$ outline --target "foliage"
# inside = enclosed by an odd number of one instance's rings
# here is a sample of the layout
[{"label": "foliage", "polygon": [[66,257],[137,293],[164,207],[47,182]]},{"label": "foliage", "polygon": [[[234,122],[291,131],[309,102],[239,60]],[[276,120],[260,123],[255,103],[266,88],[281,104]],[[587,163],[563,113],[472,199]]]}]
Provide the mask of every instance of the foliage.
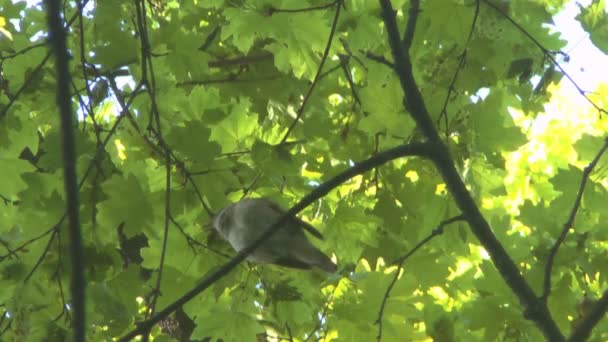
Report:
[{"label": "foliage", "polygon": [[[397,145],[431,139],[412,108],[411,88],[404,105],[404,80],[386,35],[391,28],[376,1],[337,1],[139,1],[65,2],[70,52],[72,106],[79,119],[75,131],[81,226],[84,241],[88,340],[106,340],[123,336],[186,293],[234,255],[230,247],[208,228],[212,213],[245,196],[267,197],[288,208],[334,175]],[[600,105],[608,93],[605,83],[592,94],[568,95],[558,63],[565,43],[550,24],[564,1],[496,1],[428,0],[412,11],[413,0],[392,2],[401,36],[414,15],[417,20],[412,40],[405,38],[419,92],[465,186],[500,242],[535,294],[547,294],[549,313],[566,337],[584,322],[608,286],[608,174],[602,154],[608,125]],[[299,214],[324,232],[325,239],[314,243],[336,259],[341,271],[334,275],[242,263],[151,329],[154,340],[335,340],[370,341],[541,340],[545,331],[524,314],[528,309],[499,268],[510,260],[497,260],[459,215],[473,221],[460,204],[444,167],[429,155],[395,159],[342,183]],[[61,134],[55,101],[57,82],[53,58],[45,42],[48,30],[43,6],[10,1],[0,4],[0,284],[0,340],[63,340],[71,336],[70,258],[63,184]],[[599,49],[606,50],[604,1],[593,1],[578,17]],[[593,340],[608,340],[608,320],[602,319],[593,331]],[[548,290],[546,270],[552,271]]]}]

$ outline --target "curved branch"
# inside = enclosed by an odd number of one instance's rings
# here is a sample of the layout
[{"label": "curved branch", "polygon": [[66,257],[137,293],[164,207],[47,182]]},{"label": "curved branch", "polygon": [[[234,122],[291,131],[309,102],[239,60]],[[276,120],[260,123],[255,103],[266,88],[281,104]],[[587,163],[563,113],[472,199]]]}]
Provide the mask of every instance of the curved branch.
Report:
[{"label": "curved branch", "polygon": [[490,1],[486,0],[482,0],[485,4],[492,8],[506,19],[512,24],[521,32],[533,42],[542,52],[546,58],[550,60],[552,64],[556,66],[560,71],[571,83],[577,90],[587,101],[590,104],[597,110],[601,113],[608,114],[608,111],[600,106],[594,102],[587,96],[584,94],[586,93],[578,84],[563,68],[557,61],[553,56],[552,52],[546,48],[531,34],[519,24],[499,7]]},{"label": "curved branch", "polygon": [[285,143],[288,137],[303,114],[307,103],[310,98],[315,87],[321,77],[322,70],[325,63],[328,57],[330,47],[331,47],[337,26],[339,16],[342,5],[342,1],[335,1],[336,10],[334,18],[327,43],[316,74],[307,92],[304,97],[296,116],[281,141],[281,143]]},{"label": "curved branch", "polygon": [[446,139],[449,135],[449,129],[447,111],[448,104],[452,94],[456,88],[455,84],[461,71],[464,69],[465,65],[466,58],[468,51],[468,47],[471,42],[473,38],[473,34],[478,20],[480,7],[479,6],[479,1],[476,1],[475,11],[467,39],[465,43],[465,47],[459,57],[458,65],[450,83],[448,87],[448,91],[445,98],[440,114],[437,120],[438,124],[440,122],[442,117],[444,119],[445,129],[445,133]]},{"label": "curved branch", "polygon": [[587,181],[591,173],[599,161],[601,157],[608,148],[608,138],[606,138],[605,143],[594,158],[584,169],[581,181],[577,195],[567,220],[564,224],[561,232],[557,240],[556,240],[549,253],[545,267],[544,273],[543,292],[541,297],[546,303],[551,291],[551,279],[554,260],[560,247],[565,240],[570,229],[574,224],[577,213],[580,206]]},{"label": "curved branch", "polygon": [[412,0],[410,3],[409,15],[403,39],[403,48],[407,51],[409,50],[413,41],[418,16],[420,12],[420,0]]},{"label": "curved branch", "polygon": [[386,304],[390,296],[390,294],[400,275],[404,262],[418,250],[435,237],[443,234],[446,225],[459,221],[464,221],[465,217],[463,215],[459,215],[443,221],[425,238],[419,242],[407,253],[396,261],[398,267],[394,274],[393,278],[385,292],[384,296],[381,303],[377,319],[375,323],[378,325],[378,330],[377,341],[382,341],[383,323],[382,321]]},{"label": "curved branch", "polygon": [[280,9],[272,7],[271,6],[268,10],[269,15],[273,15],[275,13],[300,13],[309,12],[326,9],[336,5],[341,5],[342,1],[341,0],[337,0],[327,4],[309,7],[305,8],[291,9]]},{"label": "curved branch", "polygon": [[[25,80],[21,86],[16,92],[9,100],[8,104],[3,108],[2,112],[0,112],[0,120],[2,120],[7,114],[12,105],[14,105],[19,97],[35,78],[36,74],[43,68],[50,58],[52,54],[52,51],[49,51],[43,58],[39,64],[34,68],[29,77]],[[82,12],[78,11],[67,21],[67,27],[70,27],[72,24],[78,17]],[[82,4],[83,8],[87,4],[89,0],[85,0]],[[34,47],[38,47],[35,44]]]},{"label": "curved branch", "polygon": [[381,7],[389,42],[395,63],[395,69],[405,96],[404,106],[416,122],[418,127],[429,141],[433,142],[437,147],[432,159],[436,167],[441,174],[450,192],[459,208],[467,220],[473,233],[488,252],[495,266],[506,283],[517,297],[524,308],[524,317],[535,322],[548,340],[555,341],[563,341],[564,337],[552,317],[550,312],[544,302],[539,299],[521,274],[513,260],[496,237],[474,201],[456,169],[454,162],[446,145],[442,142],[429,114],[413,74],[411,60],[401,44],[396,19],[396,13],[389,0],[379,0]]},{"label": "curved branch", "polygon": [[272,225],[255,241],[250,245],[242,250],[237,255],[214,272],[204,278],[199,284],[162,310],[150,318],[138,324],[137,328],[128,333],[117,341],[122,342],[128,341],[141,334],[149,330],[157,323],[166,317],[178,308],[183,305],[202,292],[214,283],[226,275],[241,262],[256,248],[280,228],[282,222],[296,214],[318,199],[322,197],[341,184],[355,176],[363,173],[397,158],[408,156],[418,156],[429,158],[435,153],[436,145],[429,143],[416,143],[414,144],[402,145],[378,154],[366,160],[356,164],[325,182],[312,191],[289,210],[276,222]]},{"label": "curved branch", "polygon": [[605,315],[608,309],[608,290],[605,290],[602,296],[596,303],[591,310],[589,314],[580,324],[572,334],[568,337],[568,341],[571,342],[585,341],[590,335],[592,330],[599,322]]}]

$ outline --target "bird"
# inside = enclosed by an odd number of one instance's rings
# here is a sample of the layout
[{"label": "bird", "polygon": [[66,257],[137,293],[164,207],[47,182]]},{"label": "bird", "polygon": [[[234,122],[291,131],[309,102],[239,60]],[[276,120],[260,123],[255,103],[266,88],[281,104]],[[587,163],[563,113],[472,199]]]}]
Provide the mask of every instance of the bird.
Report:
[{"label": "bird", "polygon": [[[294,216],[286,219],[281,227],[250,254],[248,255],[247,260],[256,263],[269,263],[292,268],[307,269],[316,267],[329,273],[336,273],[337,265],[326,255],[311,243],[304,232],[305,230],[317,238],[323,239],[322,234],[313,226]],[[247,198],[226,206],[213,219],[212,226],[233,248],[238,253],[255,241],[269,228],[287,212],[270,200],[263,198]]]}]

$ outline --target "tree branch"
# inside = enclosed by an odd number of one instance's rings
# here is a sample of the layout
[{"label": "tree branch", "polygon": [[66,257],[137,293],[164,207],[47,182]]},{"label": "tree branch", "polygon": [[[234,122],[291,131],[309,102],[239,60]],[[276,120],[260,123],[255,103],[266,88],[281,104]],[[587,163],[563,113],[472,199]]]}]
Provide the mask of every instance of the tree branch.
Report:
[{"label": "tree branch", "polygon": [[446,95],[442,109],[437,119],[437,123],[441,122],[441,118],[445,119],[444,120],[445,128],[445,132],[446,140],[449,135],[449,127],[447,111],[448,104],[452,94],[456,88],[455,84],[461,71],[464,69],[465,65],[466,58],[468,51],[468,47],[472,40],[476,25],[479,15],[480,5],[478,0],[476,3],[475,11],[471,25],[465,45],[465,47],[459,57],[458,65],[450,83],[448,87],[448,91]]},{"label": "tree branch", "polygon": [[459,215],[443,221],[425,238],[419,242],[407,253],[396,261],[398,267],[394,274],[393,278],[386,290],[383,298],[380,307],[377,319],[375,323],[378,325],[378,329],[377,342],[381,341],[383,329],[383,321],[382,321],[386,304],[390,296],[390,294],[400,275],[404,262],[418,250],[435,237],[443,234],[446,225],[459,221],[464,221],[465,219],[463,215]]},{"label": "tree branch", "polygon": [[403,39],[403,47],[405,51],[409,51],[413,40],[417,22],[418,16],[420,12],[420,0],[412,0],[410,3],[409,15]]},{"label": "tree branch", "polygon": [[396,69],[405,97],[404,105],[414,119],[426,138],[437,146],[432,159],[445,182],[456,203],[468,222],[473,233],[488,252],[494,264],[507,284],[519,299],[520,303],[524,306],[524,317],[533,321],[542,331],[547,339],[554,341],[563,341],[564,337],[552,317],[546,305],[537,297],[532,289],[520,273],[514,262],[496,237],[471,196],[456,169],[447,147],[441,140],[434,126],[412,72],[412,64],[409,56],[405,51],[400,41],[396,19],[396,14],[389,0],[379,0],[382,9],[382,13]]},{"label": "tree branch", "polygon": [[589,98],[585,93],[586,93],[578,84],[564,69],[557,61],[553,56],[553,53],[542,45],[536,38],[506,13],[500,9],[500,7],[490,1],[486,0],[480,0],[487,5],[492,8],[501,15],[512,24],[540,49],[546,58],[550,60],[571,83],[577,90],[587,101],[590,104],[597,110],[601,113],[608,114],[607,110],[601,107]]},{"label": "tree branch", "polygon": [[303,115],[306,105],[310,97],[320,78],[322,71],[324,65],[327,59],[329,54],[329,50],[332,44],[336,29],[342,5],[342,1],[336,1],[335,3],[336,9],[334,18],[327,43],[320,63],[314,78],[307,92],[304,97],[296,116],[281,141],[281,144],[285,142],[297,123]]},{"label": "tree branch", "polygon": [[572,334],[568,337],[568,341],[571,342],[585,341],[590,335],[592,330],[599,322],[605,315],[608,309],[608,289],[604,291],[604,292],[601,298],[596,302],[588,316],[582,321]]},{"label": "tree branch", "polygon": [[74,341],[85,341],[86,331],[85,326],[85,292],[86,284],[84,272],[84,255],[80,228],[78,196],[78,182],[76,172],[76,154],[73,117],[71,104],[70,85],[69,55],[67,50],[66,33],[61,15],[62,7],[59,0],[48,0],[47,7],[49,34],[52,52],[55,56],[55,61],[57,77],[57,103],[59,108],[62,134],[62,150],[68,224],[68,228],[70,240],[69,247],[71,262],[71,305],[73,312],[73,319]]},{"label": "tree branch", "polygon": [[542,300],[546,302],[551,292],[551,276],[555,257],[560,247],[565,240],[570,229],[574,224],[577,213],[580,206],[587,181],[591,173],[599,161],[601,157],[608,148],[608,138],[606,138],[605,143],[591,162],[584,168],[582,177],[578,192],[568,218],[564,224],[561,232],[558,238],[550,250],[545,267],[544,273],[543,292],[541,296]]},{"label": "tree branch", "polygon": [[242,249],[237,255],[214,272],[206,277],[196,286],[181,297],[156,314],[145,321],[139,323],[137,328],[128,333],[117,341],[121,342],[128,341],[148,330],[157,323],[177,309],[202,292],[214,283],[226,275],[241,262],[256,248],[280,228],[282,222],[296,214],[318,199],[322,197],[341,184],[355,176],[363,173],[397,158],[408,156],[418,156],[429,158],[434,153],[436,145],[429,143],[417,143],[399,146],[375,155],[368,159],[359,163],[335,176],[317,187],[290,209],[276,222],[267,229],[259,238],[246,248]]},{"label": "tree branch", "polygon": [[[30,75],[16,92],[9,100],[8,104],[3,108],[2,112],[0,112],[0,120],[4,119],[12,105],[16,103],[17,99],[36,77],[35,76],[40,72],[52,55],[52,51],[49,51],[43,58],[30,74]],[[77,18],[81,13],[79,10],[69,20],[67,23],[67,27],[70,27]],[[84,7],[88,2],[89,0],[85,0],[82,4]],[[32,46],[37,48],[37,45]]]}]

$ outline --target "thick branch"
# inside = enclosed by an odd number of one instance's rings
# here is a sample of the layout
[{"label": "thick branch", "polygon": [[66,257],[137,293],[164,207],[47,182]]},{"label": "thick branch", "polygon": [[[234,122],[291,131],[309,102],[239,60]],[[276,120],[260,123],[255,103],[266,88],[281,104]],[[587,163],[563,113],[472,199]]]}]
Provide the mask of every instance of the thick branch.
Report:
[{"label": "thick branch", "polygon": [[79,219],[78,192],[76,169],[76,154],[73,117],[70,90],[70,73],[68,63],[69,58],[67,50],[66,35],[64,27],[64,22],[61,18],[62,7],[59,0],[49,0],[47,9],[49,34],[53,54],[54,52],[57,77],[57,102],[60,113],[62,136],[62,150],[68,224],[68,228],[70,240],[69,249],[71,260],[71,307],[73,311],[73,317],[74,341],[85,341],[85,289],[86,285],[84,273],[84,257]]},{"label": "thick branch", "polygon": [[588,316],[584,319],[568,339],[569,342],[574,342],[583,341],[587,339],[590,335],[592,330],[599,322],[605,315],[608,309],[608,290],[605,290],[601,298],[596,302]]},{"label": "thick branch", "polygon": [[250,246],[240,251],[237,255],[214,272],[202,280],[198,285],[161,311],[160,311],[149,319],[138,324],[138,327],[119,339],[120,342],[128,341],[141,334],[151,329],[151,327],[196,296],[227,274],[242,261],[256,248],[279,229],[283,221],[293,216],[346,181],[357,175],[361,174],[395,159],[406,156],[420,156],[428,158],[434,153],[435,145],[428,143],[418,143],[399,146],[376,155],[364,161],[359,163],[335,176],[317,187],[283,215],[279,220],[272,225],[255,241]]},{"label": "thick branch", "polygon": [[523,278],[514,262],[494,234],[462,181],[446,146],[441,140],[433,124],[413,75],[411,59],[401,45],[394,11],[389,0],[379,0],[385,25],[394,60],[395,68],[405,95],[405,101],[404,105],[426,137],[438,147],[432,159],[442,176],[457,205],[467,220],[474,234],[490,255],[494,264],[507,284],[516,295],[525,309],[525,317],[535,322],[549,340],[554,341],[563,341],[564,337],[553,320],[547,307],[537,297],[532,289]]},{"label": "thick branch", "polygon": [[403,47],[405,51],[409,51],[413,41],[419,12],[420,12],[420,0],[410,0],[410,6],[408,19],[406,27],[404,34],[403,43]]},{"label": "thick branch", "polygon": [[602,156],[608,148],[608,137],[603,146],[592,161],[584,168],[582,177],[578,192],[572,208],[568,217],[562,228],[562,230],[557,240],[556,240],[549,253],[545,267],[544,274],[543,293],[541,297],[546,303],[551,291],[551,279],[554,261],[555,258],[560,247],[565,240],[570,229],[573,225],[579,208],[581,204],[583,194],[590,175]]}]

